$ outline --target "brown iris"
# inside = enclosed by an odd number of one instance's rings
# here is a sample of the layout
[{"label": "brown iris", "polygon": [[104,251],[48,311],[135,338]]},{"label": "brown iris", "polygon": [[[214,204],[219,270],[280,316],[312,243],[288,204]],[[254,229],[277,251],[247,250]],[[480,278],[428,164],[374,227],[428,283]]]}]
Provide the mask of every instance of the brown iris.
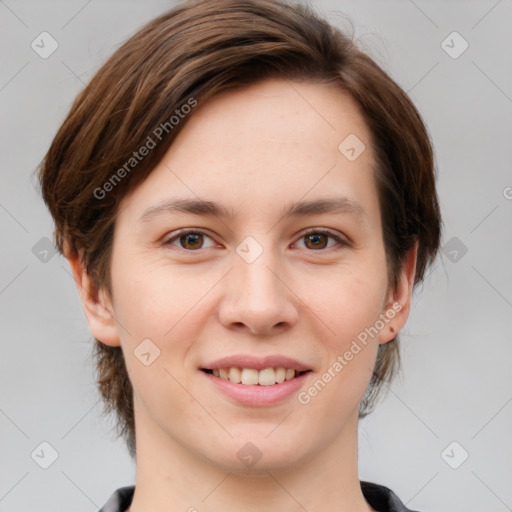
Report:
[{"label": "brown iris", "polygon": [[[322,249],[326,247],[327,241],[329,237],[325,234],[321,233],[313,233],[305,236],[306,242],[306,247],[307,245],[307,241],[311,242],[313,243],[313,247],[307,247],[309,248],[318,249]],[[325,245],[320,241],[320,237],[323,237],[325,241]]]},{"label": "brown iris", "polygon": [[199,233],[188,233],[181,236],[179,239],[185,249],[196,249],[200,247],[202,240],[203,234]]}]

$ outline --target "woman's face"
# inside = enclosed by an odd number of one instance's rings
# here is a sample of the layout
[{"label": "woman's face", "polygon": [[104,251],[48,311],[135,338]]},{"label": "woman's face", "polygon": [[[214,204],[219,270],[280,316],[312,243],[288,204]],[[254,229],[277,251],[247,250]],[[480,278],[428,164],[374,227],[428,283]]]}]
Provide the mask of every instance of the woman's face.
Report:
[{"label": "woman's face", "polygon": [[[139,187],[123,200],[116,223],[111,268],[113,297],[112,308],[117,338],[101,341],[122,346],[134,392],[137,435],[153,439],[159,449],[185,453],[227,470],[242,472],[259,458],[257,469],[292,467],[317,454],[356,430],[359,403],[369,383],[379,344],[394,338],[389,327],[400,328],[405,319],[389,311],[396,298],[389,292],[378,198],[372,167],[374,161],[369,132],[351,99],[330,85],[267,80],[240,91],[227,93],[198,106],[161,162]],[[284,370],[256,372],[265,367],[310,370],[299,377],[281,382]],[[175,202],[204,202],[218,209],[196,208],[195,212],[171,208]],[[254,384],[230,382],[219,368],[248,368],[242,372],[233,369],[229,375]],[[297,204],[330,201],[338,208],[295,207]],[[100,328],[94,335],[102,340]]]}]

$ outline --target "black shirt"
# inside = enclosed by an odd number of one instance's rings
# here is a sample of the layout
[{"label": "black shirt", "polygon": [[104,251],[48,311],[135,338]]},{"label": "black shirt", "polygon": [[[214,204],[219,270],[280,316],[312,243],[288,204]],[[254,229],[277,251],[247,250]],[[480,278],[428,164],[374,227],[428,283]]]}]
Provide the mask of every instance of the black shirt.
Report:
[{"label": "black shirt", "polygon": [[[368,503],[376,510],[380,512],[415,512],[405,507],[405,506],[392,490],[382,485],[364,481],[360,481],[363,495]],[[125,512],[131,504],[135,488],[135,485],[120,488],[115,491],[99,512]]]}]

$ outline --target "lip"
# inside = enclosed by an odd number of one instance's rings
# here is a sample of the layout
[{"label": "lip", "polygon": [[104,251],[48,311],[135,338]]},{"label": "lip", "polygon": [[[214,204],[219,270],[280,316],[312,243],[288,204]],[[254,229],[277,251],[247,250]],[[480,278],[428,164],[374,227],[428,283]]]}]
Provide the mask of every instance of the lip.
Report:
[{"label": "lip", "polygon": [[236,384],[230,381],[202,371],[199,372],[211,382],[214,387],[239,404],[250,406],[268,406],[276,404],[283,401],[298,392],[300,388],[304,385],[305,381],[312,372],[308,371],[290,380],[286,380],[282,383],[278,383],[269,386]]},{"label": "lip", "polygon": [[199,369],[208,369],[212,370],[216,369],[236,367],[241,368],[248,368],[260,370],[267,368],[275,368],[282,367],[286,369],[293,369],[299,372],[304,372],[313,368],[295,359],[280,355],[269,355],[264,358],[241,354],[239,355],[228,356],[206,364]]}]

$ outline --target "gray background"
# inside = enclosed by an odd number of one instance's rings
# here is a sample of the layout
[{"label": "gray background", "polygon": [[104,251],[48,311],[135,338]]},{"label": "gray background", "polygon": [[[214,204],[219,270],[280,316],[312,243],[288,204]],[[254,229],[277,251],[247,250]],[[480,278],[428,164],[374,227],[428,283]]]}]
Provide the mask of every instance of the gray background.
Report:
[{"label": "gray background", "polygon": [[[352,20],[359,43],[407,90],[428,124],[434,142],[439,173],[439,191],[445,227],[442,254],[422,288],[417,290],[410,319],[402,336],[403,370],[374,414],[360,422],[360,478],[390,486],[410,509],[441,512],[512,511],[512,342],[512,274],[510,267],[512,244],[512,116],[511,1],[311,1],[336,25],[349,28],[345,15]],[[96,512],[117,487],[134,483],[135,470],[121,440],[114,440],[111,421],[103,418],[90,363],[91,338],[66,261],[47,247],[54,226],[37,192],[33,174],[76,95],[115,48],[145,22],[175,4],[169,1],[0,1],[0,51],[1,167],[0,216],[3,246],[0,273],[1,340],[0,377],[0,511],[53,510]],[[51,33],[60,47],[44,60],[30,46],[43,30]],[[452,58],[441,44],[455,30],[470,44],[462,55]],[[49,455],[30,457],[44,440],[58,452],[58,459],[46,470],[39,466]],[[461,51],[463,40],[450,38],[446,42],[452,53]],[[470,455],[461,465],[465,451]]]}]

